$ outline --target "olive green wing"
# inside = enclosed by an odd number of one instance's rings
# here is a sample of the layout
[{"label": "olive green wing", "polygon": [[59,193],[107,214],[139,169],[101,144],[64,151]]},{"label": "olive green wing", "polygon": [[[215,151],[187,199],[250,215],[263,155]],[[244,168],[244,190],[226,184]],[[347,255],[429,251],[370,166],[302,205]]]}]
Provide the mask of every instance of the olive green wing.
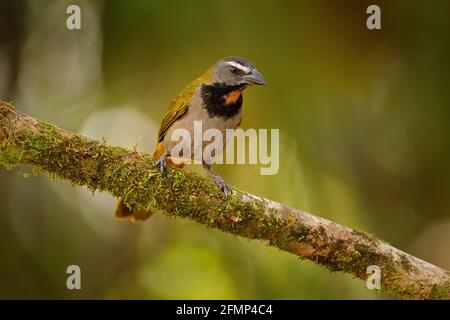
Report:
[{"label": "olive green wing", "polygon": [[186,113],[189,107],[189,102],[185,101],[178,101],[176,100],[178,99],[174,100],[170,106],[168,111],[164,117],[161,123],[158,135],[158,142],[161,142],[164,138],[165,135],[167,131],[172,125],[174,123]]},{"label": "olive green wing", "polygon": [[205,81],[205,74],[193,81],[182,90],[178,95],[172,102],[168,110],[161,123],[158,135],[158,142],[162,141],[168,129],[179,119],[188,111],[191,100],[194,93],[198,86]]}]

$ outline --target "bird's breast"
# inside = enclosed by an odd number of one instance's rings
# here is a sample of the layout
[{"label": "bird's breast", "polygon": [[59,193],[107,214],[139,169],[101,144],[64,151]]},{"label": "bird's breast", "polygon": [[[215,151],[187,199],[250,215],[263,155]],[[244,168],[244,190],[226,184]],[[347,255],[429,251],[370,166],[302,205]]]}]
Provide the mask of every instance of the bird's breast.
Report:
[{"label": "bird's breast", "polygon": [[[170,152],[174,146],[180,143],[183,143],[193,151],[194,145],[194,139],[202,139],[202,144],[196,144],[197,147],[202,149],[212,141],[203,141],[204,138],[209,135],[205,134],[210,129],[215,129],[220,132],[224,149],[226,145],[227,129],[234,129],[240,124],[242,116],[242,108],[240,107],[238,111],[233,113],[233,115],[223,116],[216,114],[212,115],[210,111],[206,106],[200,90],[193,95],[188,111],[170,127],[165,136],[163,141],[164,145],[164,149]],[[191,138],[190,141],[184,139],[180,139],[180,136],[183,132],[188,133]],[[190,143],[190,147],[186,145]]]}]

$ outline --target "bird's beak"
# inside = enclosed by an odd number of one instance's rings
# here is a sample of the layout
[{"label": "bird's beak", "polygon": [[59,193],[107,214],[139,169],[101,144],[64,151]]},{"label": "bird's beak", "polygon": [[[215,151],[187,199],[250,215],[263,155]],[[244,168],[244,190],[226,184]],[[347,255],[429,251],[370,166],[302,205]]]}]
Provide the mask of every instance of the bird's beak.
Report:
[{"label": "bird's beak", "polygon": [[244,77],[245,81],[250,84],[263,85],[267,84],[266,83],[266,81],[262,74],[257,71],[256,69],[252,69],[251,73],[245,76]]}]

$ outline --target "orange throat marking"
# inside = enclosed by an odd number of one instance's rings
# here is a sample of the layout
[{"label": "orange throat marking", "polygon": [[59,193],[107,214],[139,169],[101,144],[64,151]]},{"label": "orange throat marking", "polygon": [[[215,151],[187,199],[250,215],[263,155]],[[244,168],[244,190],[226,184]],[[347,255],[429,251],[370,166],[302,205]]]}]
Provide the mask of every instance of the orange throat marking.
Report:
[{"label": "orange throat marking", "polygon": [[239,98],[241,95],[241,90],[239,89],[237,89],[230,92],[226,95],[224,95],[226,105],[227,104],[232,104],[236,102]]}]

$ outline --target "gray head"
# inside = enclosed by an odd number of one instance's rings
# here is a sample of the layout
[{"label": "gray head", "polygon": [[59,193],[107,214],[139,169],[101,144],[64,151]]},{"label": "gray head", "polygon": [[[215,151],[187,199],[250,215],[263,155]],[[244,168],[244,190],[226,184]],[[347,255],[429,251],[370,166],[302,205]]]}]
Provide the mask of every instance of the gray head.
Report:
[{"label": "gray head", "polygon": [[266,81],[262,75],[262,74],[257,71],[255,66],[250,62],[238,57],[227,57],[217,62],[214,66],[214,72],[212,82],[223,83],[230,86],[241,85],[246,86],[254,84],[259,85],[265,85]]}]

